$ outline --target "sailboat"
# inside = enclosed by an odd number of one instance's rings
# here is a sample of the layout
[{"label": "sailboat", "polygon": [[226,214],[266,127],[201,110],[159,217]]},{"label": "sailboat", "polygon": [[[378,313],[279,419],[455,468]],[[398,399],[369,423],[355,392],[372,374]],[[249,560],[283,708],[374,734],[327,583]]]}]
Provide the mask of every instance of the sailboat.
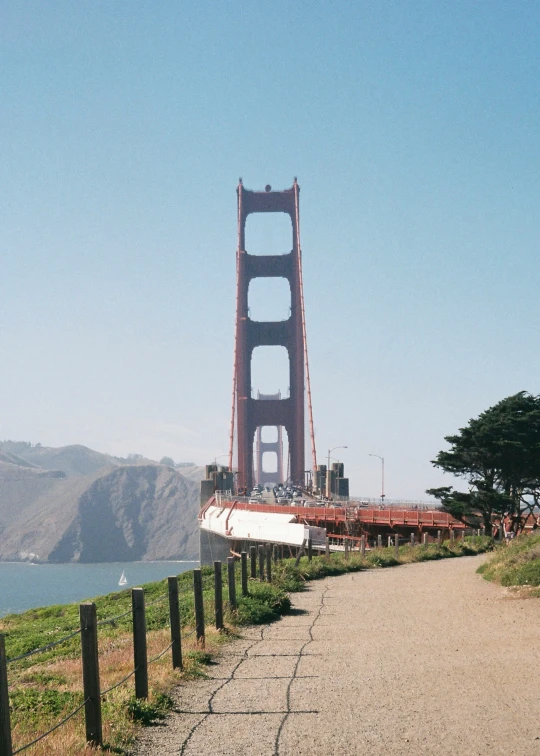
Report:
[{"label": "sailboat", "polygon": [[128,580],[125,574],[125,572],[123,569],[118,585],[121,586],[127,585],[128,581]]}]

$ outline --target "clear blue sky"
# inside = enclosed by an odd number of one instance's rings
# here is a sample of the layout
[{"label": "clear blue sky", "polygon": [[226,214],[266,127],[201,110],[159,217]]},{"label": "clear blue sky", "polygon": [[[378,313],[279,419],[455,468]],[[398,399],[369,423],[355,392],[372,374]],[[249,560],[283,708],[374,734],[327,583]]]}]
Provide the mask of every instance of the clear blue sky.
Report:
[{"label": "clear blue sky", "polygon": [[376,496],[380,489],[380,462],[368,453],[385,455],[387,496],[416,498],[446,479],[429,465],[447,436],[494,402],[521,389],[540,393],[539,315],[540,7],[536,2],[347,2],[154,2],[6,0],[0,4],[1,77],[0,244],[3,271],[0,280],[0,436],[52,445],[79,443],[123,456],[131,452],[203,463],[227,451],[233,348],[237,177],[249,188],[288,188],[296,174],[300,182],[304,278],[316,432],[320,462],[332,446],[348,445],[335,454],[346,463],[354,492]]}]

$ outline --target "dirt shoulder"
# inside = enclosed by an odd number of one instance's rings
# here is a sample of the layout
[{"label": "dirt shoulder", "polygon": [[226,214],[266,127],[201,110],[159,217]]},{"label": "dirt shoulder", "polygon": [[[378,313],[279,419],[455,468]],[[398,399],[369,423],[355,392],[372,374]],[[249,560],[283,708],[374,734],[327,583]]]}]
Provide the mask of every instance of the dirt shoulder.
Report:
[{"label": "dirt shoulder", "polygon": [[511,600],[506,591],[481,579],[474,571],[487,558],[483,555],[353,573],[310,583],[307,592],[293,595],[294,612],[274,624],[247,630],[242,639],[226,647],[218,663],[208,668],[212,679],[182,684],[175,692],[176,709],[163,726],[147,729],[134,752],[139,756],[197,755],[301,756],[305,754],[435,754],[540,756],[540,700],[538,684],[540,665],[540,600]]}]

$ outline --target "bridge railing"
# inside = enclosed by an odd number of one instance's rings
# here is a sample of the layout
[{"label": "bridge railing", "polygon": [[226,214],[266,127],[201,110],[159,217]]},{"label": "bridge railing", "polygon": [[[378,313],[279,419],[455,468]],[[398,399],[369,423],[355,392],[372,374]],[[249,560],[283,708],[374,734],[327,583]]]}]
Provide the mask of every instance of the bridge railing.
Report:
[{"label": "bridge railing", "polygon": [[229,491],[216,491],[214,497],[216,506],[223,506],[232,501],[237,501],[244,504],[249,503],[256,503],[271,506],[298,506],[327,508],[338,507],[351,508],[364,507],[385,509],[389,508],[414,509],[429,511],[429,510],[440,509],[440,504],[437,500],[427,501],[392,499],[385,499],[383,503],[380,497],[374,498],[357,496],[353,497],[343,497],[335,496],[331,499],[315,499],[303,497],[290,498],[283,502],[279,502],[274,499],[270,502],[263,498],[257,499],[253,497],[236,495]]}]

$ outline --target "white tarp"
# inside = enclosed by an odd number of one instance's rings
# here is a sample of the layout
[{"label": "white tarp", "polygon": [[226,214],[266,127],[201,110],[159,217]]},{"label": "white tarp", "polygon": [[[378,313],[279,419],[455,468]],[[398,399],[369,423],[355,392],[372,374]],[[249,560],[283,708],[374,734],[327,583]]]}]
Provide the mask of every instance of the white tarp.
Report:
[{"label": "white tarp", "polygon": [[206,511],[200,523],[200,528],[228,538],[240,540],[244,539],[301,546],[308,535],[308,529],[304,524],[296,523],[294,515],[273,513],[256,512],[248,510],[241,510],[211,506]]}]

